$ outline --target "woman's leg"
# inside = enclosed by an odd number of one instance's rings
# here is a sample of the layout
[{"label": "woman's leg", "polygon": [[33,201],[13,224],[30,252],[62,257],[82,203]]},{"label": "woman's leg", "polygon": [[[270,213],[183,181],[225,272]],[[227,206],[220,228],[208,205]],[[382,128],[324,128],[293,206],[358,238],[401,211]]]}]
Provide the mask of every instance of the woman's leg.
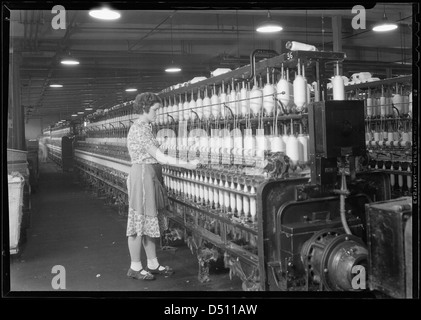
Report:
[{"label": "woman's leg", "polygon": [[128,239],[128,246],[131,259],[131,269],[135,271],[139,271],[142,269],[141,258],[141,253],[142,237],[140,236],[129,236]]},{"label": "woman's leg", "polygon": [[145,236],[143,240],[143,245],[145,249],[147,260],[148,269],[154,271],[159,271],[166,274],[170,274],[173,272],[171,268],[162,266],[159,263],[156,254],[156,238],[152,238],[148,236]]},{"label": "woman's leg", "polygon": [[141,251],[142,237],[140,236],[129,236],[128,239],[128,244],[131,260],[132,261],[139,262],[140,260]]},{"label": "woman's leg", "polygon": [[132,278],[146,280],[154,280],[155,278],[151,273],[144,269],[143,269],[141,261],[141,256],[142,236],[128,236],[128,245],[131,259],[131,263],[129,271],[128,270],[127,276]]},{"label": "woman's leg", "polygon": [[[148,236],[145,236],[143,240],[143,244],[146,252],[148,268],[153,270],[157,269],[160,266],[156,255],[156,247],[155,238],[152,238]],[[165,268],[161,266],[158,270],[165,270]]]},{"label": "woman's leg", "polygon": [[144,236],[143,240],[143,244],[146,254],[148,260],[155,259],[156,257],[156,248],[155,239],[148,236]]}]

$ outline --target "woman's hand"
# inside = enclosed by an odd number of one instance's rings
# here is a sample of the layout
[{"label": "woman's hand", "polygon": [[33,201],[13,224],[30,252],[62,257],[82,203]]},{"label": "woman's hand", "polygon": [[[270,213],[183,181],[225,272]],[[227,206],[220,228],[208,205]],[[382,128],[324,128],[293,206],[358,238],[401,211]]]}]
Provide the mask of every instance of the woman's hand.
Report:
[{"label": "woman's hand", "polygon": [[189,161],[185,166],[185,169],[192,170],[198,169],[197,168],[199,164],[199,161],[197,160],[191,160],[193,161]]}]

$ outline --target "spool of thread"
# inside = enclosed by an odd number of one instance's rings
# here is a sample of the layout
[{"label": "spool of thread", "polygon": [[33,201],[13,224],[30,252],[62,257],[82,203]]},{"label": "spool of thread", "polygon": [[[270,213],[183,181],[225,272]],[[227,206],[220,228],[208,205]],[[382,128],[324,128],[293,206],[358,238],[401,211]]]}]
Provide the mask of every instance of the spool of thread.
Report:
[{"label": "spool of thread", "polygon": [[196,109],[194,110],[197,114],[199,119],[202,120],[203,118],[203,100],[200,95],[200,91],[198,94],[198,97],[196,101]]},{"label": "spool of thread", "polygon": [[188,175],[186,174],[184,174],[183,177],[183,193],[184,197],[188,198],[190,193],[189,192],[189,184],[187,180],[185,179],[188,179]]},{"label": "spool of thread", "polygon": [[182,119],[185,121],[188,121],[190,119],[190,115],[189,102],[187,100],[187,94],[184,102],[183,105],[183,115]]},{"label": "spool of thread", "polygon": [[233,214],[236,210],[236,200],[235,187],[234,182],[231,182],[230,187],[230,189],[233,191],[229,193],[230,199],[230,210]]},{"label": "spool of thread", "polygon": [[223,179],[220,179],[219,186],[219,191],[218,200],[220,208],[224,208],[225,199],[224,196],[224,189],[223,191],[224,184],[222,180]]},{"label": "spool of thread", "polygon": [[402,95],[401,95],[397,93],[397,94],[394,95],[392,99],[393,104],[398,110],[400,114],[403,114],[403,99]]},{"label": "spool of thread", "polygon": [[299,134],[297,139],[300,144],[301,148],[300,149],[300,161],[306,163],[309,161],[308,150],[308,140],[307,136],[303,134]]},{"label": "spool of thread", "polygon": [[234,87],[234,85],[229,95],[229,105],[228,105],[232,112],[234,116],[238,116],[239,114],[239,109],[237,105],[238,105],[237,98],[237,93]]},{"label": "spool of thread", "polygon": [[275,91],[275,89],[273,85],[267,82],[263,89],[263,105],[264,113],[268,116],[272,116],[275,105],[274,97]]},{"label": "spool of thread", "polygon": [[211,97],[211,111],[212,115],[215,119],[219,119],[220,113],[220,101],[219,97],[215,94],[217,93],[215,91],[214,93]]},{"label": "spool of thread", "polygon": [[214,188],[211,186],[214,185],[214,182],[212,178],[209,178],[208,193],[208,199],[210,207],[212,207],[214,203]]},{"label": "spool of thread", "polygon": [[[243,198],[243,207],[244,217],[248,217],[250,212],[250,196],[248,195],[244,195]],[[244,185],[243,193],[244,192],[248,194],[249,193],[248,189],[246,185]]]},{"label": "spool of thread", "polygon": [[294,134],[290,135],[286,144],[286,154],[290,159],[291,163],[295,166],[296,166],[299,160],[300,154],[300,144],[295,136],[293,135]]},{"label": "spool of thread", "polygon": [[252,89],[250,93],[250,107],[251,111],[254,116],[258,116],[259,114],[262,110],[263,102],[263,92],[255,84]]},{"label": "spool of thread", "polygon": [[204,180],[205,185],[203,187],[203,204],[207,204],[209,200],[209,181],[208,177],[205,177]]},{"label": "spool of thread", "polygon": [[385,96],[381,96],[378,105],[376,115],[381,115],[382,110],[384,110],[384,112],[389,113],[387,110],[388,110],[388,100]]},{"label": "spool of thread", "polygon": [[411,115],[412,113],[412,93],[411,91],[408,97],[408,111]]},{"label": "spool of thread", "polygon": [[243,137],[241,135],[238,135],[234,136],[234,146],[239,149],[241,150],[243,147]]},{"label": "spool of thread", "polygon": [[386,103],[380,105],[380,115],[381,117],[385,117],[389,114],[388,113],[387,98],[385,98]]},{"label": "spool of thread", "polygon": [[203,197],[203,188],[200,188],[204,186],[199,182],[203,182],[204,181],[200,181],[200,178],[198,174],[196,177],[196,201],[200,203],[202,201]]},{"label": "spool of thread", "polygon": [[408,114],[409,112],[409,96],[407,95],[402,95],[403,99],[402,110],[403,114]]},{"label": "spool of thread", "polygon": [[[179,109],[178,105],[175,100],[174,98],[174,104],[172,106],[172,111],[171,116],[173,117],[174,121],[174,122],[178,122],[179,120]],[[164,117],[168,118],[167,116]]]},{"label": "spool of thread", "polygon": [[[276,89],[278,101],[279,99],[284,106],[284,107],[288,106],[290,102],[290,86],[287,80],[283,78],[282,78],[278,81]],[[283,110],[281,108],[281,113],[279,114],[283,114]]]},{"label": "spool of thread", "polygon": [[384,131],[381,133],[381,140],[387,140],[388,136],[388,132]]},{"label": "spool of thread", "polygon": [[195,195],[195,183],[193,181],[193,175],[190,173],[188,176],[188,189],[189,197],[190,199],[194,199]]},{"label": "spool of thread", "polygon": [[234,147],[234,138],[229,135],[228,135],[223,138],[223,147],[226,149],[227,153],[231,154]]},{"label": "spool of thread", "polygon": [[305,82],[304,77],[300,75],[297,75],[294,80],[293,82],[294,102],[295,106],[296,105],[298,113],[299,112],[301,112],[307,100],[307,90]]},{"label": "spool of thread", "polygon": [[400,189],[402,190],[403,186],[403,177],[402,175],[398,175],[398,184]]},{"label": "spool of thread", "polygon": [[367,117],[372,117],[373,115],[373,98],[367,98],[366,101],[366,107],[367,113]]},{"label": "spool of thread", "polygon": [[214,184],[215,186],[213,190],[214,191],[213,194],[214,206],[215,208],[219,208],[220,201],[219,196],[219,191],[217,179],[215,177]]},{"label": "spool of thread", "polygon": [[229,97],[225,92],[221,92],[219,97],[220,103],[220,114],[222,119],[227,119],[230,114],[229,111],[227,114],[226,106],[228,105]]},{"label": "spool of thread", "polygon": [[291,110],[294,105],[294,88],[293,83],[289,82],[288,82],[290,94],[290,100],[288,105],[286,109],[287,109],[287,113],[291,113],[293,111]]},{"label": "spool of thread", "polygon": [[251,186],[250,191],[250,211],[251,221],[254,222],[256,221],[257,207],[256,203],[256,199],[255,194],[256,196],[256,191],[254,188],[254,186]]},{"label": "spool of thread", "polygon": [[256,142],[255,137],[250,134],[252,133],[251,129],[245,129],[244,132],[245,132],[244,139],[244,149],[247,150],[253,157],[256,147]]},{"label": "spool of thread", "polygon": [[257,209],[256,202],[256,198],[255,196],[256,194],[254,186],[252,186],[250,192],[251,196],[250,197],[250,213],[252,222],[254,222],[256,221]]},{"label": "spool of thread", "polygon": [[225,186],[224,195],[224,205],[227,211],[228,211],[228,210],[230,206],[230,194],[228,190],[226,189],[229,189],[229,185],[228,181],[225,181],[224,188]]},{"label": "spool of thread", "polygon": [[[240,193],[236,193],[236,209],[239,217],[240,216],[241,216],[243,212],[243,197]],[[244,189],[242,189],[240,184],[238,182],[236,190],[239,192],[240,192]]]},{"label": "spool of thread", "polygon": [[197,107],[196,109],[197,105],[196,102],[193,98],[193,94],[192,93],[192,97],[189,103],[188,110],[187,109],[189,120],[190,118],[194,119],[196,117],[193,113],[194,116],[191,115],[191,112],[192,110],[197,113]]},{"label": "spool of thread", "polygon": [[179,98],[178,109],[178,117],[179,121],[185,120],[184,119],[184,105],[181,99],[181,97]]},{"label": "spool of thread", "polygon": [[282,138],[280,136],[276,136],[272,138],[271,143],[271,151],[274,152],[285,152],[286,150],[286,145]]},{"label": "spool of thread", "polygon": [[390,182],[392,189],[395,185],[395,176],[396,175],[392,174],[390,176]]},{"label": "spool of thread", "polygon": [[335,75],[332,81],[333,91],[333,100],[345,100],[345,99],[344,81],[341,75]]},{"label": "spool of thread", "polygon": [[240,91],[240,99],[241,113],[242,117],[246,117],[249,115],[250,109],[249,102],[250,104],[249,97],[249,92],[245,87],[243,81],[243,86]]},{"label": "spool of thread", "polygon": [[206,121],[207,120],[210,118],[211,112],[211,101],[209,97],[208,98],[207,94],[206,92],[203,101],[203,117]]}]

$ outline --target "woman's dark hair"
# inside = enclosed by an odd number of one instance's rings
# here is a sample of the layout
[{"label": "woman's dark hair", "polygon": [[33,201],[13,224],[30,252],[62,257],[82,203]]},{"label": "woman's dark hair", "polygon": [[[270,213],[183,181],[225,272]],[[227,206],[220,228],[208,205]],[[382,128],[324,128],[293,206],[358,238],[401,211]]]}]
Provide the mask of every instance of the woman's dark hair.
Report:
[{"label": "woman's dark hair", "polygon": [[157,95],[151,92],[146,92],[144,93],[138,94],[135,99],[133,106],[133,109],[134,113],[138,114],[149,113],[150,107],[157,103],[163,104],[161,98]]}]

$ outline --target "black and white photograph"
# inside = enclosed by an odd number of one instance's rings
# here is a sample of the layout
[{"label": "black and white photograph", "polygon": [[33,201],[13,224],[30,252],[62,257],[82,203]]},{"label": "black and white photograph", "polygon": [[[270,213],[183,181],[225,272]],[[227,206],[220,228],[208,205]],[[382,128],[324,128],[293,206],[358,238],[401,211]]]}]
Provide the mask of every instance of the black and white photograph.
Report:
[{"label": "black and white photograph", "polygon": [[[275,309],[277,298],[318,298],[378,300],[410,300],[419,299],[418,142],[418,60],[419,4],[410,2],[295,2],[104,2],[2,1],[2,104],[3,163],[2,185],[2,298],[58,296],[189,298],[190,303],[179,304],[176,299],[162,304],[156,311],[160,318],[170,314],[191,317],[264,315],[264,302],[246,299],[270,297]],[[222,301],[208,299],[205,306],[194,306],[195,297],[231,298]]]}]

